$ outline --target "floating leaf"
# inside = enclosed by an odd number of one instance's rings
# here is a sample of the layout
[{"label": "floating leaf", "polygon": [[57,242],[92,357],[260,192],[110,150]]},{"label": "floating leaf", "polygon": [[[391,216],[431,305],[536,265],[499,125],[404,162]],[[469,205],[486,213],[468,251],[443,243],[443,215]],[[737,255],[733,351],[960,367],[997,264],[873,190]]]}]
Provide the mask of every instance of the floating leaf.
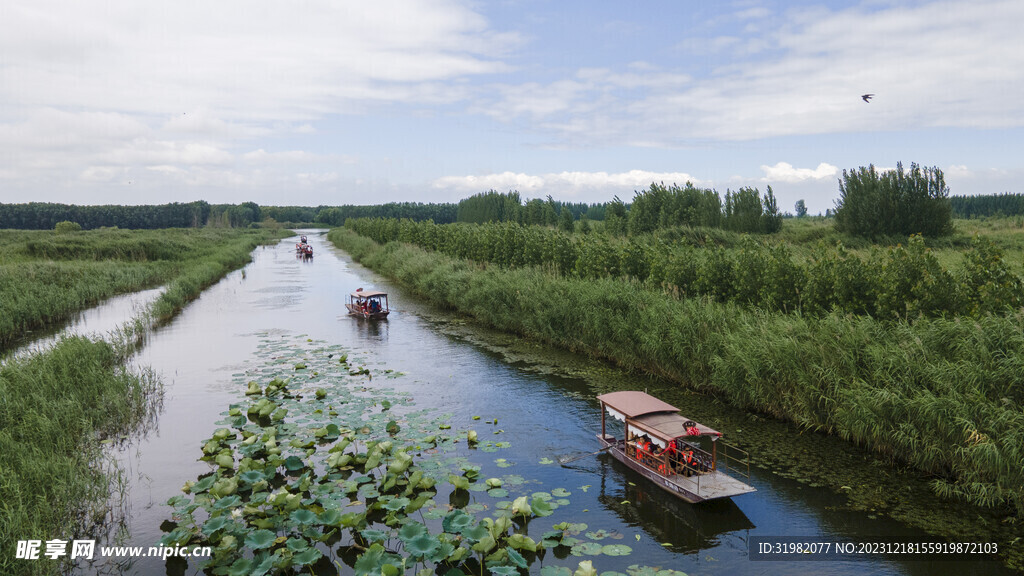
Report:
[{"label": "floating leaf", "polygon": [[424,557],[432,554],[440,548],[440,542],[434,537],[424,534],[414,539],[406,542],[405,550],[415,557]]},{"label": "floating leaf", "polygon": [[609,556],[624,556],[632,553],[632,549],[628,546],[621,544],[609,544],[603,546],[601,550],[602,553]]},{"label": "floating leaf", "polygon": [[600,544],[593,542],[580,542],[572,546],[571,553],[576,556],[589,555],[600,555],[602,552],[602,547]]},{"label": "floating leaf", "polygon": [[290,519],[300,525],[310,524],[316,520],[316,515],[311,511],[307,509],[300,509],[292,512],[290,516]]},{"label": "floating leaf", "polygon": [[276,534],[266,529],[261,529],[250,533],[245,539],[245,546],[255,550],[266,548],[272,545],[276,538]]}]

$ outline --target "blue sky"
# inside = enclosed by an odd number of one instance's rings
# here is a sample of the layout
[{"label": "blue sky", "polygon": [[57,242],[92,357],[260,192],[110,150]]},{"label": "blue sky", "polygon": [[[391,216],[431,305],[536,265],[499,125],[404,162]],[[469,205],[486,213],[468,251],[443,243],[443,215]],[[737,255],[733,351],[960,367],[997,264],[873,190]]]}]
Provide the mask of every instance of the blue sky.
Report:
[{"label": "blue sky", "polygon": [[[783,210],[803,198],[813,213],[833,206],[842,169],[915,162],[944,169],[952,194],[1022,192],[1024,124],[1024,2],[1014,1],[934,2],[784,2],[764,1],[678,2],[384,0],[371,3],[331,1],[124,1],[16,0],[0,5],[0,202],[149,203],[196,200],[288,205],[453,201],[489,189],[586,203],[629,197],[655,180],[729,189],[772,186]],[[874,92],[871,104],[859,97]]]}]

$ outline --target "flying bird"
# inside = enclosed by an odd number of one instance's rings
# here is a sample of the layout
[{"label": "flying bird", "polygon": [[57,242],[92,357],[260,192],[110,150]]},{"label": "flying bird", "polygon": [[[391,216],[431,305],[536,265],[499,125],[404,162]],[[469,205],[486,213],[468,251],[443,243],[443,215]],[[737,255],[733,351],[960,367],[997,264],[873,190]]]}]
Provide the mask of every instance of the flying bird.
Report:
[{"label": "flying bird", "polygon": [[867,103],[870,103],[870,99],[875,95],[873,94],[865,94],[860,97]]}]

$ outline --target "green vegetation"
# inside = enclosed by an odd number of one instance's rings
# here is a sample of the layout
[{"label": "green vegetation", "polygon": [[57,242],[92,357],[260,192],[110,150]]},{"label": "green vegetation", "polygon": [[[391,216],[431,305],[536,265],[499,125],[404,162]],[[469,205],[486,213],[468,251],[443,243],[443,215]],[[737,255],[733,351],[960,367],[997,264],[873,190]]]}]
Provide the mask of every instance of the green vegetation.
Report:
[{"label": "green vegetation", "polygon": [[[353,574],[363,576],[414,574],[466,574],[482,576],[516,576],[531,568],[545,575],[597,576],[601,559],[631,555],[631,546],[604,541],[610,533],[582,524],[559,520],[560,508],[569,505],[570,491],[560,487],[549,489],[513,473],[487,478],[464,454],[496,451],[510,444],[483,440],[474,429],[454,433],[443,417],[414,409],[411,399],[379,385],[367,386],[368,380],[395,377],[394,373],[366,366],[371,363],[349,358],[348,351],[306,341],[273,339],[261,344],[263,363],[252,367],[238,385],[246,398],[230,406],[212,436],[203,444],[201,460],[210,463],[210,472],[184,484],[183,495],[171,499],[172,521],[165,525],[164,545],[210,546],[213,555],[202,569],[214,574],[286,574],[306,569],[315,574]],[[628,573],[683,576],[682,572],[631,565]],[[338,554],[333,565],[323,554],[322,542]]]},{"label": "green vegetation", "polygon": [[207,286],[228,272],[248,262],[253,248],[278,236],[280,232],[261,230],[198,230],[180,229],[152,231],[103,230],[63,233],[52,231],[0,231],[0,349],[8,346],[26,332],[63,320],[71,314],[110,296],[163,284],[168,286],[153,310],[158,318],[168,318]]},{"label": "green vegetation", "polygon": [[973,218],[997,216],[1017,216],[1024,215],[1024,194],[1005,193],[1001,194],[969,196],[955,195],[949,197],[951,207],[955,217],[966,218]]},{"label": "green vegetation", "polygon": [[[708,297],[719,302],[736,302],[747,308],[818,316],[835,312],[914,321],[921,317],[1001,313],[1024,306],[1024,281],[1012,271],[999,247],[987,238],[973,237],[957,270],[944,268],[919,235],[909,239],[906,246],[898,245],[885,250],[874,248],[862,257],[840,245],[832,248],[820,242],[800,257],[794,255],[793,243],[764,243],[747,236],[732,235],[713,229],[672,228],[652,234],[621,239],[600,235],[573,235],[559,230],[506,223],[479,225],[442,225],[404,220],[359,219],[348,221],[347,228],[382,243],[402,241],[459,258],[511,267],[539,266],[562,275],[584,279],[617,278],[640,281],[680,297]],[[630,227],[649,209],[638,198],[630,215]],[[746,199],[752,203],[755,198],[751,192]]]},{"label": "green vegetation", "polygon": [[146,419],[157,387],[152,378],[135,376],[121,368],[123,350],[106,343],[76,337],[63,340],[47,353],[9,360],[0,366],[0,485],[0,574],[49,574],[57,572],[59,563],[41,556],[37,561],[15,560],[15,544],[19,539],[64,539],[73,534],[85,536],[104,522],[112,478],[100,465],[101,445],[130,432]]},{"label": "green vegetation", "polygon": [[922,168],[914,163],[907,172],[899,162],[895,170],[879,172],[872,166],[844,172],[840,185],[840,196],[835,213],[836,227],[841,232],[871,238],[892,235],[903,235],[922,234],[929,237],[949,235],[953,232],[952,211],[942,171],[937,168]]},{"label": "green vegetation", "polygon": [[922,318],[913,324],[832,313],[817,318],[752,310],[706,298],[679,299],[630,281],[556,276],[537,268],[507,269],[479,265],[396,242],[382,246],[345,228],[331,231],[328,238],[363,264],[390,277],[438,305],[465,313],[488,325],[573,350],[613,360],[626,367],[650,372],[728,400],[733,404],[846,438],[909,464],[934,477],[933,488],[939,494],[1024,515],[1024,363],[1024,313],[972,318]]}]

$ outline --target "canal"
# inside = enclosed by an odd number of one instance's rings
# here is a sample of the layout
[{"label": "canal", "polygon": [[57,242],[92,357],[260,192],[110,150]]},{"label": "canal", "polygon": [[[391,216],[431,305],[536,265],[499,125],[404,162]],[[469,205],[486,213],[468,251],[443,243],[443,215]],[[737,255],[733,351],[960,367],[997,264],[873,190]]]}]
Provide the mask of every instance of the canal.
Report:
[{"label": "canal", "polygon": [[[661,381],[628,374],[607,365],[473,326],[462,318],[434,309],[330,247],[322,231],[307,231],[316,253],[312,262],[295,259],[294,238],[254,251],[254,262],[213,286],[169,324],[155,330],[133,362],[156,371],[165,383],[159,418],[143,432],[116,447],[114,455],[125,475],[124,495],[109,526],[109,541],[128,546],[153,546],[164,533],[160,526],[171,516],[166,500],[181,493],[182,484],[211,470],[209,464],[199,461],[203,442],[210,437],[227,406],[240,400],[239,378],[262,357],[268,340],[309,341],[344,347],[373,365],[405,374],[371,383],[409,394],[418,408],[449,414],[453,430],[473,429],[510,444],[497,453],[477,452],[469,456],[487,475],[515,473],[540,490],[564,489],[573,494],[563,513],[633,550],[629,557],[545,558],[545,563],[575,567],[579,560],[590,559],[598,569],[626,573],[632,565],[668,568],[690,574],[1010,574],[1000,563],[987,557],[971,561],[914,561],[869,556],[858,560],[808,561],[753,561],[748,553],[751,539],[788,537],[825,539],[836,542],[935,541],[941,539],[898,519],[907,515],[923,515],[936,524],[978,514],[972,509],[934,501],[924,481],[846,443],[731,409],[710,398],[688,393]],[[729,500],[690,505],[676,501],[608,456],[593,455],[559,467],[558,458],[596,451],[601,417],[595,395],[617,389],[643,389],[680,408],[684,414],[723,432],[728,440],[750,451],[753,464],[748,482],[758,491]],[[76,574],[199,574],[195,564],[186,566],[149,558],[106,558],[76,565]],[[388,291],[393,312],[387,322],[369,323],[346,316],[345,295],[359,287]]]}]

